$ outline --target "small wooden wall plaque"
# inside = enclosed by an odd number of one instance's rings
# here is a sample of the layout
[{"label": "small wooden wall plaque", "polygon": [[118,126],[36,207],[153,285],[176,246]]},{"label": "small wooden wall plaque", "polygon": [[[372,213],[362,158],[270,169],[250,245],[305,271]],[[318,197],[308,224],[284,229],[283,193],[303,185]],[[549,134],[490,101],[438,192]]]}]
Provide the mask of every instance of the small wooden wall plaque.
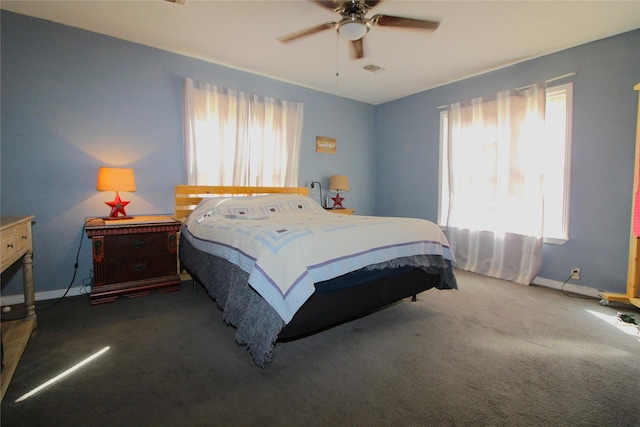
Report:
[{"label": "small wooden wall plaque", "polygon": [[316,137],[316,152],[330,154],[336,154],[336,139],[327,137]]}]

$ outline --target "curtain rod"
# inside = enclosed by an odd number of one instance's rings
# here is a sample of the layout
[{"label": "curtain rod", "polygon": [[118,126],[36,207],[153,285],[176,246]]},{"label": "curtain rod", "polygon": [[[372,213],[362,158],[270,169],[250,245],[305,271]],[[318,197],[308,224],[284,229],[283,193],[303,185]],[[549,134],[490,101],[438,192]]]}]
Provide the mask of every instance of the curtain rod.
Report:
[{"label": "curtain rod", "polygon": [[[566,78],[567,77],[575,76],[576,74],[575,72],[571,72],[566,74],[552,78],[545,80],[545,83],[548,83]],[[514,90],[522,90],[529,87],[534,86],[532,85],[528,85],[521,87]]]},{"label": "curtain rod", "polygon": [[[574,72],[570,72],[562,75],[545,80],[545,83],[548,83],[570,77],[574,76],[578,73]],[[517,90],[522,90],[529,87],[534,85],[528,85],[526,86],[521,87],[514,89]],[[437,109],[442,109],[447,108],[450,106],[448,105],[442,105],[437,107]]]}]

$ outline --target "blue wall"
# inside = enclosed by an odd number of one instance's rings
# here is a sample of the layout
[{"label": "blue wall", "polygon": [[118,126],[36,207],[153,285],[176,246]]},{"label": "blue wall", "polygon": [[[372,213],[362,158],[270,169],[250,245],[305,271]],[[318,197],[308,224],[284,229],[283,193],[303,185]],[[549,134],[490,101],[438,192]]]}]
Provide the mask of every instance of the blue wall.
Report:
[{"label": "blue wall", "polygon": [[578,75],[565,80],[574,82],[574,97],[569,242],[564,245],[545,244],[540,278],[563,282],[568,277],[572,267],[581,267],[581,281],[572,283],[615,292],[625,292],[628,257],[638,93],[632,89],[640,80],[640,29],[443,86],[379,106],[376,110],[377,157],[376,176],[378,184],[376,195],[376,214],[381,215],[422,217],[436,222],[438,211],[439,138],[439,106],[526,85],[572,72]]},{"label": "blue wall", "polygon": [[[172,213],[174,184],[184,182],[182,119],[183,98],[182,85],[185,77],[265,95],[303,102],[305,107],[300,175],[300,186],[319,179],[326,189],[331,174],[348,174],[352,191],[347,194],[347,205],[362,214],[420,217],[436,221],[438,197],[439,105],[522,86],[574,71],[574,115],[570,223],[570,241],[563,246],[545,245],[540,277],[563,282],[572,267],[582,267],[580,284],[614,292],[625,291],[632,184],[637,96],[632,87],[640,81],[640,30],[585,45],[427,91],[376,107],[175,54],[1,10],[1,103],[0,210],[2,215],[35,214],[34,229],[34,272],[37,292],[65,289],[69,285],[79,241],[85,240],[79,259],[78,285],[91,269],[90,250],[81,228],[86,217],[105,215],[109,209],[103,202],[114,197],[94,190],[99,165],[123,165],[135,168],[138,192],[124,194],[131,202],[126,211],[132,214]],[[338,139],[338,155],[315,154],[315,137],[327,135]],[[2,295],[21,294],[21,275],[14,271],[2,276]]]},{"label": "blue wall", "polygon": [[[184,182],[183,137],[183,79],[187,77],[250,92],[304,103],[303,143],[299,184],[303,186],[313,180],[321,181],[325,190],[331,174],[347,174],[351,188],[345,204],[363,214],[374,214],[375,153],[372,149],[375,110],[373,106],[163,51],[9,12],[1,11],[1,139],[0,174],[2,215],[34,214],[34,278],[37,292],[66,289],[71,279],[79,242],[85,240],[80,256],[77,285],[89,275],[92,264],[89,246],[81,231],[86,217],[106,215],[110,210],[103,202],[115,195],[95,191],[98,166],[105,165],[134,167],[138,192],[122,194],[132,203],[126,209],[130,215],[173,213],[173,187]],[[2,295],[21,295],[22,276],[16,269],[2,275]],[[337,138],[337,155],[315,153],[315,137],[325,135]]]}]

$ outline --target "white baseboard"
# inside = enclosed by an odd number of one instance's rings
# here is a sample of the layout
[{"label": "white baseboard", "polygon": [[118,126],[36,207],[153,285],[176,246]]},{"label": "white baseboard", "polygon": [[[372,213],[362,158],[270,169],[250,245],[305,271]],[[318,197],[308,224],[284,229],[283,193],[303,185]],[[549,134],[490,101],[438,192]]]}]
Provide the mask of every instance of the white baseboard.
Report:
[{"label": "white baseboard", "polygon": [[553,280],[539,277],[535,277],[531,284],[538,285],[560,290],[564,289],[565,291],[577,294],[579,294],[596,298],[600,298],[601,291],[587,286],[577,285],[569,283],[565,284],[563,288],[563,282]]},{"label": "white baseboard", "polygon": [[[58,290],[39,292],[35,292],[35,300],[40,301],[61,298],[67,289],[62,289]],[[19,294],[17,295],[10,295],[6,296],[4,295],[0,296],[0,305],[4,306],[24,303],[24,294]],[[74,296],[85,295],[89,293],[91,288],[84,286],[74,287],[70,289],[66,296],[69,297]]]},{"label": "white baseboard", "polygon": [[[564,287],[565,291],[592,297],[596,298],[600,298],[601,291],[590,287],[568,283]],[[560,290],[563,289],[563,282],[553,280],[539,277],[535,277],[532,284]],[[64,295],[65,290],[59,290],[40,292],[36,292],[35,297],[36,301],[54,299],[58,299]],[[0,301],[2,306],[24,303],[24,296],[20,294],[18,295],[0,296]],[[85,295],[90,292],[90,288],[82,286],[71,288],[67,294],[67,297]]]}]

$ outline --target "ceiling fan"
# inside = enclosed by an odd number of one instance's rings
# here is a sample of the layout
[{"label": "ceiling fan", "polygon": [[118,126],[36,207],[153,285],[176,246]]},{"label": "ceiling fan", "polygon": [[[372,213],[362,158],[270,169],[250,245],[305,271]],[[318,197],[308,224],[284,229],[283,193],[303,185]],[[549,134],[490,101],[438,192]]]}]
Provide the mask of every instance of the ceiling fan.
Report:
[{"label": "ceiling fan", "polygon": [[378,14],[366,19],[365,15],[368,11],[378,5],[382,0],[352,0],[348,1],[328,0],[308,0],[313,3],[337,13],[342,17],[338,22],[331,21],[282,36],[277,39],[285,43],[332,28],[335,28],[340,36],[351,42],[352,50],[352,58],[357,59],[364,57],[363,39],[370,29],[372,25],[426,30],[433,31],[438,28],[440,22]]}]

